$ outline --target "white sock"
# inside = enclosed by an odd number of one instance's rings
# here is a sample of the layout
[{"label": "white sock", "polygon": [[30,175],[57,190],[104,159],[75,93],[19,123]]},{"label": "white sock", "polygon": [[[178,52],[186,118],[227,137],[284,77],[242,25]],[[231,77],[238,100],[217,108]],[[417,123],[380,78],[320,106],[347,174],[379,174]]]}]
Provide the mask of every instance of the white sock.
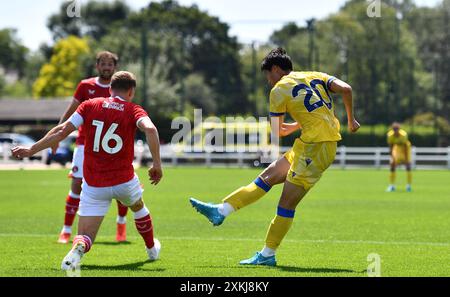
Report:
[{"label": "white sock", "polygon": [[228,216],[236,210],[231,206],[231,204],[225,202],[225,203],[219,205],[218,210],[220,214],[226,217]]},{"label": "white sock", "polygon": [[71,226],[68,226],[64,225],[62,229],[62,232],[65,233],[70,233],[70,234],[72,233],[72,229]]},{"label": "white sock", "polygon": [[80,194],[76,194],[71,191],[69,191],[69,196],[74,199],[80,199]]},{"label": "white sock", "polygon": [[126,224],[126,217],[117,216],[117,218],[116,222],[119,224]]},{"label": "white sock", "polygon": [[275,250],[272,249],[265,246],[264,247],[261,251],[262,256],[266,257],[270,257],[275,255]]},{"label": "white sock", "polygon": [[149,210],[144,206],[142,209],[136,212],[134,212],[134,219],[139,219],[144,217],[148,215],[149,214]]}]

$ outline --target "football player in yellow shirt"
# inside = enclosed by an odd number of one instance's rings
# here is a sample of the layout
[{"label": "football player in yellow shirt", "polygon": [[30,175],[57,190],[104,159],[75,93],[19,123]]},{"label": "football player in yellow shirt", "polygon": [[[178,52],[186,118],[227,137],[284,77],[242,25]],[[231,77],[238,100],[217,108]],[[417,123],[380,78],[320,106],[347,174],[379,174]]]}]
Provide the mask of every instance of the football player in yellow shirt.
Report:
[{"label": "football player in yellow shirt", "polygon": [[[342,95],[348,118],[348,127],[351,132],[356,132],[360,126],[354,117],[353,110],[352,88],[346,83],[336,78],[320,72],[294,72],[291,59],[283,49],[279,48],[270,52],[262,62],[261,68],[272,88],[270,95],[270,102],[271,128],[273,133],[282,137],[289,135],[297,130],[302,129],[301,137],[296,139],[292,149],[262,172],[252,183],[235,191],[226,197],[221,204],[205,203],[194,198],[190,199],[192,206],[203,215],[215,226],[220,225],[228,215],[256,201],[262,197],[275,185],[283,183],[283,191],[278,204],[277,213],[270,225],[266,236],[265,245],[262,250],[249,259],[241,261],[241,265],[265,265],[276,266],[275,254],[276,250],[292,225],[296,207],[306,194],[320,178],[323,172],[333,163],[336,152],[337,143],[341,138],[339,131],[340,125],[334,114],[334,104],[329,92],[337,93]],[[284,123],[284,116],[287,112],[294,119],[295,123]]]},{"label": "football player in yellow shirt", "polygon": [[392,124],[392,128],[387,134],[387,141],[390,148],[390,184],[388,188],[387,187],[387,192],[391,192],[395,191],[396,166],[401,164],[405,164],[407,173],[407,183],[406,190],[410,192],[412,191],[411,182],[412,184],[411,161],[411,144],[408,138],[407,132],[400,128],[400,124],[396,122]]}]

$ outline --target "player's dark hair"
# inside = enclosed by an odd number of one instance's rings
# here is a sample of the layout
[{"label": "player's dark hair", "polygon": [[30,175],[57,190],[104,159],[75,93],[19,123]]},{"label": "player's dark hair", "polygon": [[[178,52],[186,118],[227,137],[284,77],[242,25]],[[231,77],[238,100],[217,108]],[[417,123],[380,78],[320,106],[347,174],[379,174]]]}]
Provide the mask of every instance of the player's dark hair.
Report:
[{"label": "player's dark hair", "polygon": [[98,53],[97,52],[96,59],[96,63],[99,64],[102,59],[112,59],[114,63],[114,65],[117,65],[119,60],[118,56],[115,54],[108,51],[102,51]]},{"label": "player's dark hair", "polygon": [[119,71],[114,74],[111,79],[111,88],[112,90],[123,91],[128,91],[131,89],[136,87],[136,79],[134,74],[130,72],[124,71]]},{"label": "player's dark hair", "polygon": [[268,70],[266,71],[271,71],[272,67],[275,65],[281,68],[282,70],[287,71],[291,71],[293,70],[293,66],[291,58],[287,55],[286,51],[282,48],[280,47],[271,51],[263,60],[261,64],[261,71]]}]

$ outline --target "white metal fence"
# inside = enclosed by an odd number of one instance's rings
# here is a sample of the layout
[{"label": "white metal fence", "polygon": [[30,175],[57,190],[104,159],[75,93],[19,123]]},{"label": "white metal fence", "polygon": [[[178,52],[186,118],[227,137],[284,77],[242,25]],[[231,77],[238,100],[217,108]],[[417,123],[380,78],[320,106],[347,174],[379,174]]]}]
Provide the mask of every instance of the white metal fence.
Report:
[{"label": "white metal fence", "polygon": [[[261,158],[267,153],[261,152],[250,153],[246,152],[224,153],[212,153],[200,152],[196,153],[176,152],[171,145],[163,145],[161,148],[161,156],[165,165],[179,166],[188,165],[193,166],[197,165],[206,166],[228,166],[239,167],[258,166],[261,162]],[[343,168],[356,167],[370,167],[380,168],[388,166],[389,162],[389,149],[386,147],[350,147],[340,146],[337,151],[334,166]],[[412,147],[412,159],[411,161],[413,168],[425,168],[450,169],[450,147],[444,148],[420,147]],[[44,151],[36,156],[36,160],[31,160],[27,159],[22,161],[12,159],[10,150],[12,145],[4,142],[0,147],[0,165],[5,164],[12,164],[20,162],[25,164],[31,163],[46,162],[48,152]],[[135,162],[138,164],[144,164],[152,159],[147,145],[139,142],[135,146]],[[279,152],[283,153],[290,149],[289,147],[282,147]]]},{"label": "white metal fence", "polygon": [[[170,145],[161,147],[161,155],[164,162],[175,166],[189,165],[224,166],[234,166],[241,167],[259,165],[262,157],[267,157],[267,152],[243,153],[208,153],[204,152],[198,153],[186,153],[182,152],[176,153]],[[388,166],[390,157],[388,147],[350,147],[340,146],[337,150],[334,166],[343,168],[356,167],[371,167],[380,168]],[[412,168],[450,169],[450,147],[439,148],[427,147],[412,147],[411,154]],[[136,149],[136,158],[139,163],[151,159],[150,153],[144,145],[141,149]],[[280,154],[288,151],[291,147],[280,147]]]}]

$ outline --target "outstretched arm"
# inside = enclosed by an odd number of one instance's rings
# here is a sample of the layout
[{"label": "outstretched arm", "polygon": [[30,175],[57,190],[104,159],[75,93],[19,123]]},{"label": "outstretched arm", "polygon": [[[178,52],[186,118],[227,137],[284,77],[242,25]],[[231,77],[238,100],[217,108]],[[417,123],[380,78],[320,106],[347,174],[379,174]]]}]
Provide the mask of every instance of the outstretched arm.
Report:
[{"label": "outstretched arm", "polygon": [[60,124],[52,129],[40,140],[30,147],[26,147],[18,146],[11,149],[13,156],[17,158],[21,158],[30,157],[35,154],[45,149],[56,145],[65,138],[76,129],[74,125],[69,121],[67,121],[62,124]]},{"label": "outstretched arm", "polygon": [[152,157],[153,163],[152,167],[148,171],[150,179],[154,185],[158,184],[162,178],[163,174],[162,171],[162,167],[160,155],[160,145],[158,131],[156,127],[150,119],[149,117],[144,117],[138,124],[138,128],[145,133],[147,142],[149,146]]},{"label": "outstretched arm", "polygon": [[354,116],[353,105],[353,100],[352,87],[344,81],[336,79],[331,82],[330,88],[332,92],[342,95],[347,115],[348,122],[348,126],[349,130],[353,133],[357,131],[360,127],[360,125]]}]

